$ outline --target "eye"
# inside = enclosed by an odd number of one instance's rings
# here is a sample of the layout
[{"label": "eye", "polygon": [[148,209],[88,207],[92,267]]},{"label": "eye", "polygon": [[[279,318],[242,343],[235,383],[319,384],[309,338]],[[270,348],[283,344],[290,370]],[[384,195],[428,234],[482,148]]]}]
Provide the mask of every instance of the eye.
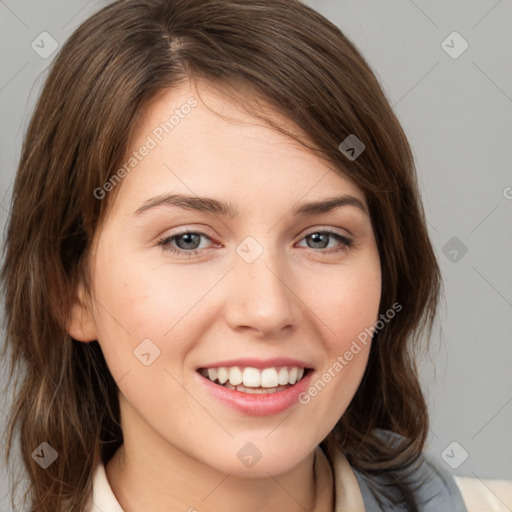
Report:
[{"label": "eye", "polygon": [[[160,240],[158,244],[160,246],[165,250],[175,254],[181,255],[185,254],[188,256],[193,256],[199,253],[202,249],[199,247],[201,242],[201,237],[211,240],[207,235],[201,232],[185,231]],[[175,240],[177,247],[172,245]]]},{"label": "eye", "polygon": [[[327,230],[319,230],[308,234],[302,239],[310,242],[309,248],[316,249],[324,249],[328,248],[331,250],[321,252],[329,253],[342,251],[346,251],[353,245],[353,240],[336,232]],[[329,240],[334,240],[338,242],[338,246],[334,246],[329,247]]]},{"label": "eye", "polygon": [[[186,257],[191,257],[200,253],[206,247],[200,247],[203,238],[211,241],[211,238],[204,233],[191,231],[186,231],[161,239],[158,243],[164,250],[179,255],[186,255]],[[337,253],[341,251],[346,251],[353,245],[353,240],[336,232],[327,230],[317,230],[306,235],[302,240],[306,240],[310,249],[314,249],[318,252],[327,253]],[[337,245],[329,247],[330,240],[336,241]]]}]

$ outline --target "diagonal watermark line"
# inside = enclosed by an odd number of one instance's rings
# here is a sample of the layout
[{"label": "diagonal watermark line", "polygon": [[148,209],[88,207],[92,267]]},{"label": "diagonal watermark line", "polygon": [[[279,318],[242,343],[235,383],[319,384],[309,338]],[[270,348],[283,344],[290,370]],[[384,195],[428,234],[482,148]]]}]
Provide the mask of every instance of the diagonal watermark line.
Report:
[{"label": "diagonal watermark line", "polygon": [[8,491],[0,498],[0,502],[4,500],[8,495],[10,491]]},{"label": "diagonal watermark line", "polygon": [[180,318],[164,335],[164,337],[168,335],[173,328],[187,315],[188,315],[193,308],[215,287],[219,284],[222,279],[230,272],[233,270],[233,267],[227,271],[210,289],[206,291],[202,297]]},{"label": "diagonal watermark line", "polygon": [[509,511],[512,511],[512,508],[508,507],[510,506],[504,502],[479,476],[473,471],[471,472],[479,479],[482,484],[486,487],[495,495],[497,499],[503,503]]},{"label": "diagonal watermark line", "polygon": [[307,510],[301,503],[297,501],[293,495],[276,479],[275,476],[268,472],[267,473],[286,493],[289,496],[305,511],[307,512]]},{"label": "diagonal watermark line", "polygon": [[28,30],[29,28],[29,26],[13,11],[5,2],[5,0],[0,0],[0,3],[6,7]]},{"label": "diagonal watermark line", "polygon": [[200,91],[198,92],[203,92],[207,90],[207,89],[213,85],[213,83],[217,81],[221,77],[216,77],[208,81],[208,84]]},{"label": "diagonal watermark line", "polygon": [[0,92],[12,82],[17,76],[29,63],[30,62],[26,62],[11,78],[11,79],[0,88]]},{"label": "diagonal watermark line", "polygon": [[290,288],[277,274],[272,271],[268,265],[265,265],[269,271],[273,273],[286,287],[289,290],[310,310],[327,329],[334,335],[336,334],[315,312]]},{"label": "diagonal watermark line", "polygon": [[480,19],[470,28],[473,29],[489,14],[497,5],[501,3],[502,0],[498,0]]},{"label": "diagonal watermark line", "polygon": [[425,17],[437,28],[439,29],[439,26],[423,11],[413,0],[409,0]]},{"label": "diagonal watermark line", "polygon": [[439,230],[432,224],[428,221],[427,222],[427,223],[435,232],[439,234]]},{"label": "diagonal watermark line", "polygon": [[94,301],[114,320],[128,335],[132,335],[131,334],[114,316],[97,300],[94,296]]},{"label": "diagonal watermark line", "polygon": [[508,301],[506,297],[501,294],[485,277],[472,265],[471,265],[474,271],[491,287],[512,309],[512,303]]},{"label": "diagonal watermark line", "polygon": [[120,382],[130,373],[132,369],[130,368],[120,379],[116,381],[116,383],[118,386]]},{"label": "diagonal watermark line", "polygon": [[166,373],[168,373],[169,376],[173,378],[176,383],[192,398],[196,401],[199,406],[222,428],[231,438],[234,438],[234,436],[215,418],[199,401],[195,396],[191,393],[165,368],[164,369]]},{"label": "diagonal watermark line", "polygon": [[473,60],[471,61],[476,68],[480,70],[480,72],[497,88],[511,103],[512,101],[512,99],[495,83]]},{"label": "diagonal watermark line", "polygon": [[433,65],[413,86],[397,101],[392,105],[393,107],[394,108],[421,82],[425,79],[427,75],[431,73],[434,68],[439,64],[439,61]]},{"label": "diagonal watermark line", "polygon": [[279,424],[274,427],[265,437],[265,439],[268,438],[279,426],[294,412],[290,412],[284,419],[279,422]]},{"label": "diagonal watermark line", "polygon": [[472,233],[489,217],[496,209],[497,209],[499,205],[496,205],[479,223],[469,232]]},{"label": "diagonal watermark line", "polygon": [[439,439],[439,437],[433,430],[433,429],[429,427],[429,431],[433,434],[436,439]]},{"label": "diagonal watermark line", "polygon": [[[227,474],[226,475],[209,493],[200,501],[204,502],[214,491],[218,489],[231,474],[231,472]],[[191,510],[196,510],[194,509],[188,509]]]},{"label": "diagonal watermark line", "polygon": [[473,440],[492,420],[512,401],[512,398],[511,398],[484,424],[472,437],[471,439]]},{"label": "diagonal watermark line", "polygon": [[94,501],[91,496],[90,501],[90,503],[94,505],[97,510],[101,512],[109,512],[102,508],[95,502]]},{"label": "diagonal watermark line", "polygon": [[[336,172],[331,169],[330,169],[316,182],[303,194],[299,200],[302,199],[309,194],[314,187],[321,181],[331,172]],[[267,234],[290,212],[293,207],[292,205],[292,208],[279,218],[275,224],[267,231]]]},{"label": "diagonal watermark line", "polygon": [[5,225],[7,225],[7,224],[11,218],[11,212],[1,201],[0,203],[0,207],[7,215],[5,221]]},{"label": "diagonal watermark line", "polygon": [[[55,392],[57,392],[64,378],[63,374],[61,373],[60,375],[59,384],[56,384],[52,377],[48,377],[54,386],[55,388]],[[53,402],[53,397],[52,400]]]},{"label": "diagonal watermark line", "polygon": [[88,0],[70,19],[61,27],[61,31],[63,29],[85,9],[92,1],[93,0]]},{"label": "diagonal watermark line", "polygon": [[[171,168],[165,162],[164,165],[169,171],[173,173],[180,182],[191,192],[194,196],[199,197],[197,193],[190,188]],[[214,215],[219,221],[221,223],[232,233],[232,231],[226,223],[222,220],[220,216],[214,214]]]}]

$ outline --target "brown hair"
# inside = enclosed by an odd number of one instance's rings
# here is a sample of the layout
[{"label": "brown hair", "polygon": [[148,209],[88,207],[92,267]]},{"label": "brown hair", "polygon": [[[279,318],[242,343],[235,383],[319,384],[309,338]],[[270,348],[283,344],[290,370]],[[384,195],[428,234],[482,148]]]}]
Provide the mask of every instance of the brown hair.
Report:
[{"label": "brown hair", "polygon": [[[404,310],[374,335],[365,375],[351,403],[326,441],[327,448],[338,442],[352,466],[366,475],[386,473],[415,461],[422,452],[428,431],[428,414],[415,362],[423,341],[422,331],[431,332],[441,284],[440,273],[427,232],[410,146],[378,82],[364,58],[335,25],[297,0],[118,0],[84,22],[65,43],[53,63],[26,134],[15,181],[2,270],[6,317],[4,357],[8,351],[13,400],[7,433],[7,463],[13,444],[14,431],[19,428],[22,461],[30,479],[25,498],[30,497],[31,511],[85,511],[91,492],[93,471],[100,460],[105,464],[122,442],[117,389],[97,341],[82,343],[71,338],[65,329],[80,282],[90,294],[89,263],[91,242],[115,194],[98,201],[93,192],[115,174],[127,154],[131,130],[150,99],[163,90],[195,77],[208,80],[240,102],[247,101],[247,91],[295,123],[309,137],[307,141],[289,134],[331,164],[334,170],[358,185],[365,193],[378,246],[382,270],[381,314],[398,302]],[[30,455],[44,441],[62,455],[44,471]],[[350,161],[337,147],[351,133],[366,144],[360,157]],[[404,436],[399,444],[389,445],[375,433],[380,427]],[[405,499],[414,508],[414,498],[403,484]]]}]

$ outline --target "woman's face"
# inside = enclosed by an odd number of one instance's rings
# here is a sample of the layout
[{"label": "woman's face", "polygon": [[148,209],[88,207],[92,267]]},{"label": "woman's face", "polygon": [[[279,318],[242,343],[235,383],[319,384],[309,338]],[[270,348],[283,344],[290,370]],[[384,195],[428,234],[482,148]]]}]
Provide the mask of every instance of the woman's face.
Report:
[{"label": "woman's face", "polygon": [[[290,139],[243,112],[211,88],[200,93],[187,85],[164,93],[148,107],[144,120],[135,128],[117,196],[101,230],[96,235],[92,261],[94,309],[76,310],[70,334],[83,341],[97,338],[120,391],[122,426],[126,439],[138,439],[137,449],[151,457],[179,454],[222,471],[240,475],[263,476],[287,471],[309,455],[334,427],[355,394],[367,362],[370,343],[353,345],[359,334],[376,323],[381,292],[380,260],[363,191]],[[342,198],[337,207],[305,207],[308,203],[325,203]],[[293,131],[291,123],[275,113],[273,117]],[[211,382],[210,378],[228,379],[229,386]],[[231,118],[225,120],[206,107],[203,101],[212,109]],[[174,205],[177,195],[187,197]],[[291,383],[305,371],[299,383]]]}]

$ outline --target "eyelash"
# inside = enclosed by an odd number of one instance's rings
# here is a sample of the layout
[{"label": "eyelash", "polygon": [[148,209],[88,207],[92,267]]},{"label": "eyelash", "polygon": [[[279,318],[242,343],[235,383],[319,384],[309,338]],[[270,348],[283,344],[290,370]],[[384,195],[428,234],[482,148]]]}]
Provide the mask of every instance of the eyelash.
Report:
[{"label": "eyelash", "polygon": [[[200,253],[203,249],[186,250],[174,247],[169,243],[173,240],[187,234],[192,234],[199,235],[211,240],[209,236],[204,233],[197,231],[185,231],[160,239],[158,245],[165,251],[178,255],[185,255],[190,258]],[[330,248],[329,250],[308,248],[316,252],[321,252],[329,254],[343,252],[347,252],[353,245],[353,240],[338,233],[333,231],[325,230],[320,229],[320,230],[310,232],[301,239],[302,240],[312,235],[317,234],[328,235],[342,243],[340,247],[336,248]]]}]

